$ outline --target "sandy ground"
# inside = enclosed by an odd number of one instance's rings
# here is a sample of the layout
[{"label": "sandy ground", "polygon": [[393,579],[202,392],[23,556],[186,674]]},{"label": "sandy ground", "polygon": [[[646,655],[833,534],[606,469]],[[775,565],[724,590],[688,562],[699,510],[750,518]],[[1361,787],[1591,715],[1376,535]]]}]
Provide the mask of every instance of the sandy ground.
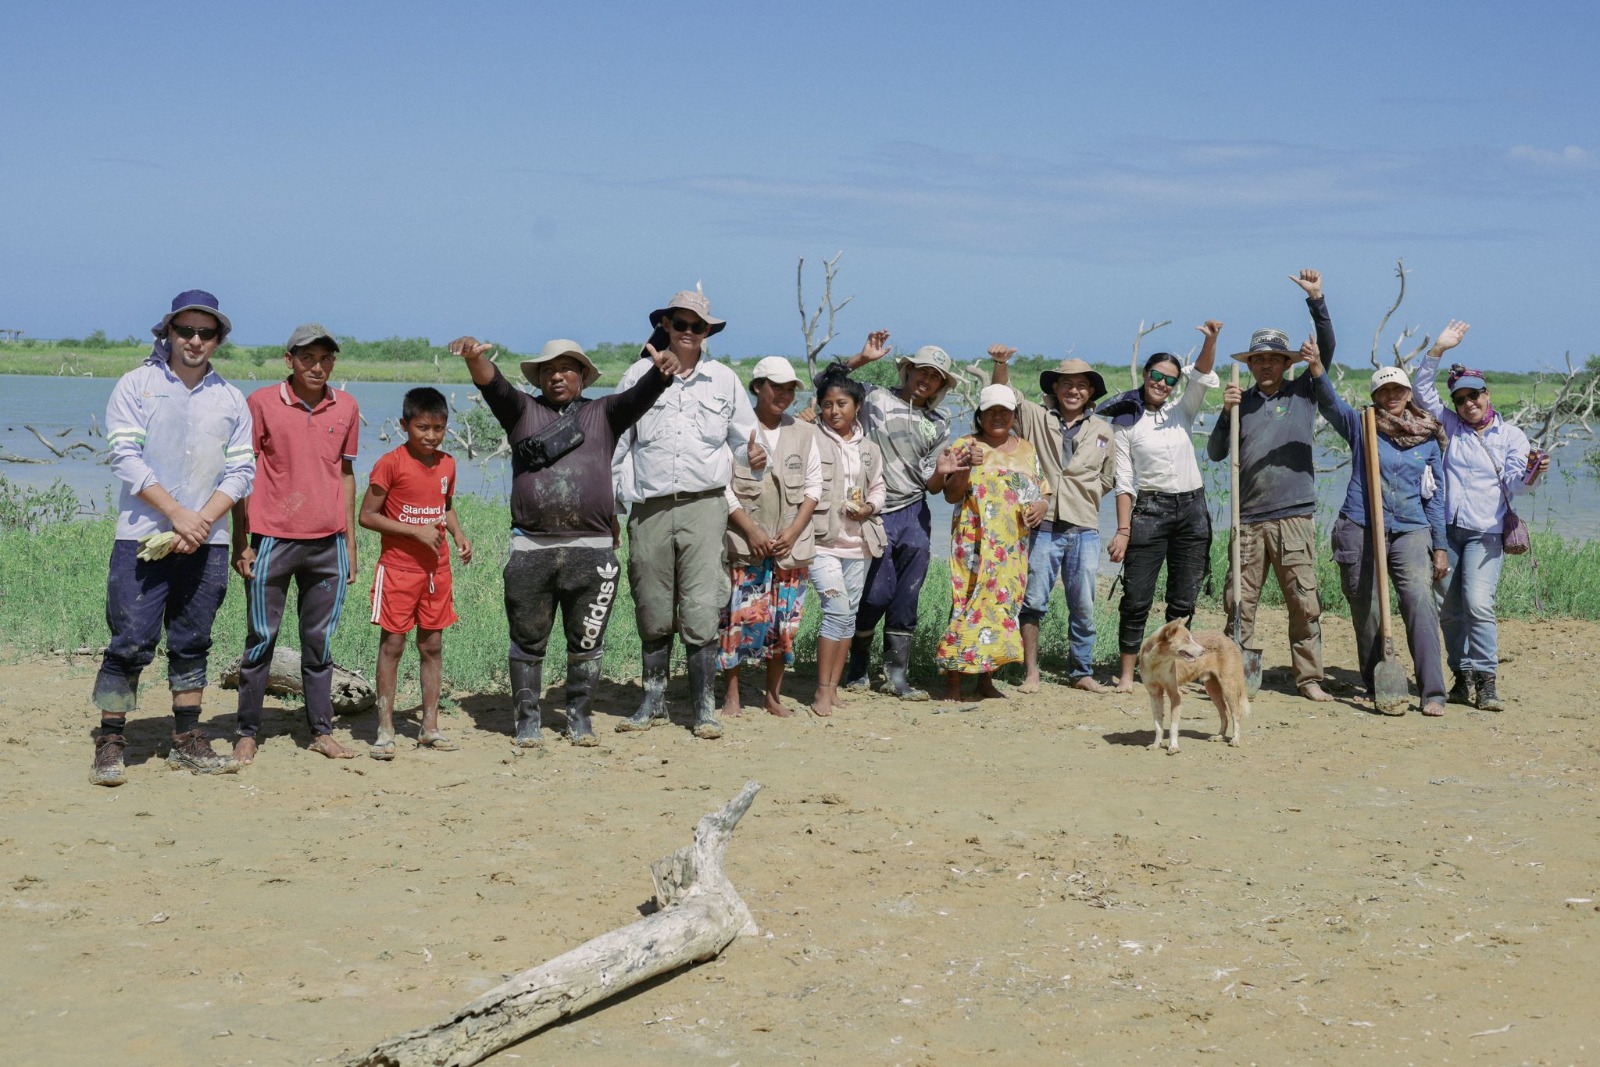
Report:
[{"label": "sandy ground", "polygon": [[[1596,805],[1595,624],[1540,622],[1504,626],[1503,715],[1453,707],[1445,719],[1378,717],[1351,703],[1316,706],[1289,695],[1285,674],[1271,670],[1239,749],[1204,742],[1216,719],[1195,695],[1180,755],[1150,751],[1145,696],[1095,697],[1058,688],[962,711],[869,698],[833,721],[770,718],[751,707],[719,743],[694,741],[681,724],[633,736],[611,732],[637,691],[611,686],[600,703],[601,748],[514,756],[500,699],[467,696],[445,722],[463,750],[440,754],[403,744],[395,762],[332,762],[306,752],[299,712],[275,714],[258,763],[238,776],[197,777],[165,768],[166,719],[135,719],[129,784],[113,790],[88,785],[91,664],[84,660],[8,663],[0,706],[2,1063],[297,1064],[333,1061],[452,1010],[507,976],[634,918],[651,894],[648,862],[688,842],[695,822],[753,778],[765,786],[728,850],[729,871],[762,928],[712,962],[677,973],[500,1053],[493,1064],[961,1064],[973,1062],[1100,1064],[1599,1063],[1600,807]],[[1328,661],[1351,663],[1349,624],[1329,619]],[[338,736],[365,751],[372,715],[344,722]],[[1281,616],[1262,620],[1274,633],[1267,664],[1286,662]]]}]

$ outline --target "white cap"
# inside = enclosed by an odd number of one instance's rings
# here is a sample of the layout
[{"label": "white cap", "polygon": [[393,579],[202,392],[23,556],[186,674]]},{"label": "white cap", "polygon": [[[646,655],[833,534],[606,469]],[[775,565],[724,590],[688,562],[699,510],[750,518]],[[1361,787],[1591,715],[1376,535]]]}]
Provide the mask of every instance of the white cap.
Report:
[{"label": "white cap", "polygon": [[1017,406],[1016,393],[1010,385],[992,384],[983,389],[979,395],[977,408],[980,412],[992,407],[1000,407],[1010,410],[1015,410]]},{"label": "white cap", "polygon": [[752,374],[752,380],[765,379],[773,384],[779,385],[798,382],[799,379],[790,362],[785,358],[778,356],[767,356],[758,361]]},{"label": "white cap", "polygon": [[1412,388],[1411,382],[1405,371],[1397,366],[1388,366],[1380,369],[1372,375],[1369,394],[1375,394],[1383,385],[1396,384],[1402,386],[1408,390]]}]

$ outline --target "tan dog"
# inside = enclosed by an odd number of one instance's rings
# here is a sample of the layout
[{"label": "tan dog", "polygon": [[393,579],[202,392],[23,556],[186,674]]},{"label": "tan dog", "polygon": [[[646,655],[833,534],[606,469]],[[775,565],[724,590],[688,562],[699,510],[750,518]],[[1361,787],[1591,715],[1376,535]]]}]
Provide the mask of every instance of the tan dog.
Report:
[{"label": "tan dog", "polygon": [[1179,727],[1182,687],[1196,680],[1202,680],[1221,717],[1221,732],[1208,738],[1213,741],[1226,740],[1233,746],[1239,745],[1243,717],[1249,714],[1250,709],[1240,650],[1232,640],[1219,632],[1191,633],[1182,621],[1168,622],[1142,643],[1139,659],[1140,676],[1149,695],[1156,731],[1153,749],[1163,747],[1163,699],[1170,702],[1167,749],[1170,755],[1179,752]]}]

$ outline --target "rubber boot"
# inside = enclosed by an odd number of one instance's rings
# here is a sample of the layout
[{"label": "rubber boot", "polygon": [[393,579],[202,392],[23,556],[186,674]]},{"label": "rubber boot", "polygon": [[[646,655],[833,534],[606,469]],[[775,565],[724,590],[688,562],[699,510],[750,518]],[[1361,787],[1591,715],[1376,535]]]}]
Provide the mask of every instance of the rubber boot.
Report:
[{"label": "rubber boot", "polygon": [[927,692],[913,687],[908,683],[907,670],[911,649],[912,634],[886,632],[884,638],[884,660],[886,679],[882,691],[908,701],[926,701],[930,698]]},{"label": "rubber boot", "polygon": [[593,731],[590,716],[590,709],[595,691],[599,682],[601,661],[596,658],[577,660],[569,659],[567,666],[565,698],[568,737],[572,744],[581,747],[594,747],[599,743]]},{"label": "rubber boot", "polygon": [[1241,649],[1247,696],[1253,698],[1257,696],[1261,687],[1263,670],[1262,663],[1262,654],[1261,650]]},{"label": "rubber boot", "polygon": [[1504,704],[1497,692],[1496,674],[1488,672],[1477,672],[1476,677],[1477,686],[1476,697],[1476,705],[1477,709],[1499,712],[1504,710]]},{"label": "rubber boot", "polygon": [[542,687],[542,659],[525,660],[513,659],[509,661],[510,679],[515,727],[514,745],[520,748],[540,747],[543,742],[541,727],[542,712],[539,700]]},{"label": "rubber boot", "polygon": [[870,631],[856,631],[850,642],[850,648],[847,666],[838,687],[848,691],[861,692],[868,691],[871,647],[874,633]]},{"label": "rubber boot", "polygon": [[615,728],[617,732],[643,731],[670,720],[665,703],[665,691],[671,659],[672,637],[668,637],[644,642],[641,653],[644,700],[631,718],[618,723]]},{"label": "rubber boot", "polygon": [[1476,673],[1470,669],[1464,669],[1454,676],[1454,683],[1447,696],[1447,703],[1469,706],[1476,706],[1477,698],[1477,678]]},{"label": "rubber boot", "polygon": [[695,714],[693,729],[694,736],[703,739],[716,739],[722,737],[723,729],[715,717],[714,683],[717,676],[717,659],[719,647],[716,641],[687,649],[688,671],[692,706]]}]

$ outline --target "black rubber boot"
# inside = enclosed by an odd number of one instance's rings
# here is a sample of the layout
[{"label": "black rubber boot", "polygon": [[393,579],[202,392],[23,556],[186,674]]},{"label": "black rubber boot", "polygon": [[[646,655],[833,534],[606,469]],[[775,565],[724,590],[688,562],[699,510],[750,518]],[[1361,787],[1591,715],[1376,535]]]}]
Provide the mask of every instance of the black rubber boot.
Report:
[{"label": "black rubber boot", "polygon": [[687,649],[688,671],[692,706],[695,714],[693,729],[694,736],[703,739],[716,739],[722,736],[723,728],[714,716],[715,704],[714,683],[718,673],[716,663],[719,646],[714,642]]},{"label": "black rubber boot", "polygon": [[911,648],[912,634],[886,632],[884,638],[884,662],[886,678],[881,691],[908,701],[926,701],[930,698],[927,692],[913,687],[908,683],[907,672]]},{"label": "black rubber boot", "polygon": [[568,736],[572,744],[582,747],[595,747],[599,742],[593,732],[590,717],[590,710],[595,690],[599,682],[601,662],[598,658],[580,660],[568,660],[565,695]]},{"label": "black rubber boot", "polygon": [[670,720],[665,703],[665,691],[671,659],[672,641],[671,636],[643,643],[641,655],[644,698],[638,709],[632,717],[616,724],[616,732],[642,731]]},{"label": "black rubber boot", "polygon": [[874,634],[871,630],[856,632],[850,642],[850,649],[846,669],[838,688],[850,691],[866,692],[870,686],[869,674],[871,647]]},{"label": "black rubber boot", "polygon": [[1454,676],[1454,683],[1447,696],[1447,703],[1469,706],[1476,706],[1477,696],[1477,673],[1469,669],[1465,669]]},{"label": "black rubber boot", "polygon": [[539,747],[543,742],[541,727],[542,712],[539,700],[542,689],[542,659],[528,660],[511,659],[509,663],[510,679],[515,728],[514,745],[524,748]]},{"label": "black rubber boot", "polygon": [[1499,712],[1504,710],[1504,704],[1497,692],[1496,675],[1488,672],[1479,672],[1476,676],[1477,685],[1476,698],[1476,707],[1481,710]]}]

